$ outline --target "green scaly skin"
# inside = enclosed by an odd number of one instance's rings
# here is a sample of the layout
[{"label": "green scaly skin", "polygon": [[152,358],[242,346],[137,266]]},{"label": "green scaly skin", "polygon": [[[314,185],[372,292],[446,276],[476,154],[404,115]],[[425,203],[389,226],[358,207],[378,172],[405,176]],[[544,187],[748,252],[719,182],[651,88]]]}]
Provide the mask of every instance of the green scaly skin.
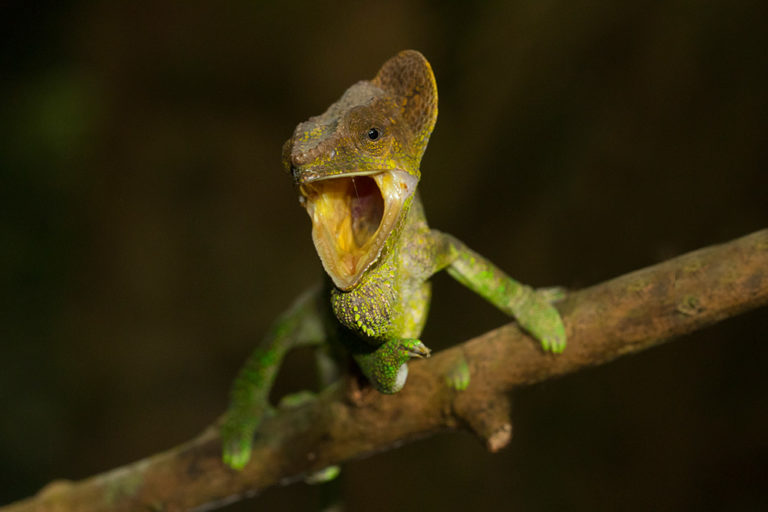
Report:
[{"label": "green scaly skin", "polygon": [[[430,351],[419,339],[426,320],[430,297],[429,277],[444,268],[452,277],[512,317],[549,352],[562,353],[566,339],[561,317],[549,301],[558,297],[552,290],[542,294],[510,278],[493,264],[450,235],[429,228],[416,187],[421,176],[419,166],[437,117],[437,89],[430,65],[420,53],[408,49],[386,62],[373,80],[357,82],[323,114],[298,125],[283,149],[284,163],[299,191],[300,201],[313,219],[313,240],[328,277],[324,290],[317,289],[303,297],[281,318],[244,367],[234,385],[229,408],[221,425],[224,461],[235,469],[243,468],[250,456],[252,439],[264,414],[269,410],[268,394],[284,353],[296,346],[326,341],[325,350],[339,358],[351,356],[374,387],[382,393],[396,393],[405,384],[409,359],[428,357]],[[445,379],[450,387],[460,391],[470,385],[470,370],[465,362]]]},{"label": "green scaly skin", "polygon": [[277,320],[260,344],[252,353],[235,381],[230,394],[230,405],[220,427],[223,449],[223,461],[232,468],[242,469],[249,460],[255,431],[263,418],[272,411],[268,401],[268,395],[285,354],[293,347],[318,344],[325,340],[325,332],[322,324],[323,310],[318,301],[319,294],[316,288],[310,290],[299,298],[290,309]]}]

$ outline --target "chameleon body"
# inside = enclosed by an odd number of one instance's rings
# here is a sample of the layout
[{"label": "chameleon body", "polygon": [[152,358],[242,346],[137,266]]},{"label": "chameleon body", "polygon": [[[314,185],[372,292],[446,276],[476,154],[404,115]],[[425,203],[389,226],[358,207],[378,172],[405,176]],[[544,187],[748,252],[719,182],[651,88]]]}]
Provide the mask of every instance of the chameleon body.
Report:
[{"label": "chameleon body", "polygon": [[[429,278],[443,268],[454,278],[517,320],[521,327],[539,341],[544,349],[560,353],[565,347],[565,331],[559,315],[546,296],[514,280],[453,236],[429,228],[416,188],[420,178],[420,163],[437,117],[437,89],[431,66],[420,53],[409,49],[388,60],[372,80],[355,83],[326,112],[298,125],[283,149],[283,163],[298,189],[300,201],[311,217],[313,241],[327,275],[326,284],[305,294],[278,320],[241,371],[233,387],[230,406],[221,425],[224,459],[233,468],[242,468],[249,459],[254,433],[264,415],[269,412],[268,394],[281,359],[293,346],[323,344],[336,359],[349,354],[373,386],[382,393],[396,393],[406,383],[409,359],[429,357],[430,351],[419,339],[426,320],[431,291]],[[465,363],[463,377],[452,379],[456,388],[467,387],[469,374]],[[334,372],[324,363],[320,371],[329,381]]]}]

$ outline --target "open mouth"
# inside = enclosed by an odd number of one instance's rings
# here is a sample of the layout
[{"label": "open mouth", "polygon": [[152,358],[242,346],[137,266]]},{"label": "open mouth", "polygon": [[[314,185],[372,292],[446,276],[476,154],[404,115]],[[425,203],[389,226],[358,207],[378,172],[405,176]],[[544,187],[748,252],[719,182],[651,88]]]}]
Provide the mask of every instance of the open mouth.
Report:
[{"label": "open mouth", "polygon": [[375,173],[364,173],[319,179],[301,185],[300,190],[306,200],[305,205],[313,223],[313,241],[324,267],[339,289],[348,290],[356,285],[364,272],[379,256],[388,236],[396,224],[407,198],[411,196],[416,186],[416,178],[404,172],[395,170]]}]

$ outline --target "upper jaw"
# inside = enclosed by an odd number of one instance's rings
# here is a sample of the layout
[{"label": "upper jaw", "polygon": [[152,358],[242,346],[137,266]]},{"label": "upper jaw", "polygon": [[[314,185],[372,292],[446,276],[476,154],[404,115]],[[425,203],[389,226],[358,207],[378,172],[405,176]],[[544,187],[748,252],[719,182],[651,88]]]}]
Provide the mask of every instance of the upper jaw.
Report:
[{"label": "upper jaw", "polygon": [[339,172],[334,172],[316,171],[312,169],[306,169],[292,168],[292,173],[294,181],[300,192],[300,197],[306,199],[312,192],[311,185],[318,182],[344,178],[361,177],[369,176],[371,177],[384,172],[392,172],[394,171],[371,170],[354,170]]},{"label": "upper jaw", "polygon": [[325,269],[337,288],[347,291],[355,287],[361,280],[365,272],[379,257],[417,185],[418,178],[402,170],[357,170],[332,175],[307,172],[294,173],[301,200],[313,222],[312,236],[315,247]]}]

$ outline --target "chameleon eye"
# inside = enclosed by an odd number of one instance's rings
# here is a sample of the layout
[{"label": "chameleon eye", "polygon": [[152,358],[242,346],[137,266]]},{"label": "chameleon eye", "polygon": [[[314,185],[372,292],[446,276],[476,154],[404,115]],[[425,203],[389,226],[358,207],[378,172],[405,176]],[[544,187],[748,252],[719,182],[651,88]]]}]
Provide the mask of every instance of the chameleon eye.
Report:
[{"label": "chameleon eye", "polygon": [[380,135],[380,130],[374,127],[368,130],[367,135],[370,140],[374,141],[378,139]]}]

